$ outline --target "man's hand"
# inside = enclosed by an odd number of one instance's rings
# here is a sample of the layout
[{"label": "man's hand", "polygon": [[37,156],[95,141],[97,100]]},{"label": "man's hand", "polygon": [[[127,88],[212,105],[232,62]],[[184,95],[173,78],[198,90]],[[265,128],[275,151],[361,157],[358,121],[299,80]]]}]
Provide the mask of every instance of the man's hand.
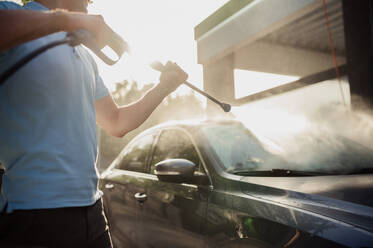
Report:
[{"label": "man's hand", "polygon": [[109,44],[109,40],[115,38],[117,41],[125,43],[125,41],[107,25],[104,19],[101,15],[92,15],[75,12],[63,12],[59,14],[65,15],[65,22],[63,28],[66,31],[74,31],[78,29],[85,29],[89,31],[95,37],[97,45],[101,48]]},{"label": "man's hand", "polygon": [[164,67],[160,77],[160,81],[159,86],[167,95],[174,91],[183,83],[187,80],[188,76],[188,74],[184,71],[175,63],[168,61]]}]

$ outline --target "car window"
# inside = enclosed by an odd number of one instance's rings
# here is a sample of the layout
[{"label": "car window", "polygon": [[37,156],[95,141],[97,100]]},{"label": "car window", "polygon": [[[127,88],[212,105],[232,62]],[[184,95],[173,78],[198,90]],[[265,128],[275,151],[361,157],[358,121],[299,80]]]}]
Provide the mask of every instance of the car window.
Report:
[{"label": "car window", "polygon": [[153,133],[152,135],[148,135],[141,138],[129,144],[129,147],[126,147],[123,155],[121,160],[116,167],[118,169],[128,170],[140,172],[145,172],[146,170],[146,164],[149,153],[155,136]]},{"label": "car window", "polygon": [[178,130],[167,130],[162,133],[155,148],[154,154],[151,163],[151,173],[154,174],[154,165],[159,162],[168,159],[175,159],[177,158],[186,159],[196,164],[196,171],[204,173],[203,168],[198,155],[197,151],[189,137],[183,132]]}]

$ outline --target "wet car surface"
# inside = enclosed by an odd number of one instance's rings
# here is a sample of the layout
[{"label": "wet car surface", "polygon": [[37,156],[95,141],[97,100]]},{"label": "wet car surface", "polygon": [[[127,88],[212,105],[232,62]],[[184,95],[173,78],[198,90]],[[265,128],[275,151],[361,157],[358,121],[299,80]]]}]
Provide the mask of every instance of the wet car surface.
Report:
[{"label": "wet car surface", "polygon": [[[266,150],[257,138],[242,125],[234,121],[206,122],[161,125],[144,132],[132,140],[123,150],[117,158],[101,176],[100,186],[104,193],[104,201],[115,247],[373,247],[373,178],[369,168],[364,174],[351,171],[342,173],[322,171],[296,171],[292,165]],[[189,177],[184,173],[192,168],[194,173]]]}]

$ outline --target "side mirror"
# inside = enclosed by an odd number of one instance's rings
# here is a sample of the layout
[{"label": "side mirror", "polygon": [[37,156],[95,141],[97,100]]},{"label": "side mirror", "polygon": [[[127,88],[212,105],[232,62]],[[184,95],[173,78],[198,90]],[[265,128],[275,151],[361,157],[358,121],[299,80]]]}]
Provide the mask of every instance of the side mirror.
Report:
[{"label": "side mirror", "polygon": [[160,181],[178,183],[188,182],[193,176],[195,169],[196,165],[192,162],[188,160],[184,159],[170,159],[159,162],[155,165],[155,169],[154,172],[157,176]]}]

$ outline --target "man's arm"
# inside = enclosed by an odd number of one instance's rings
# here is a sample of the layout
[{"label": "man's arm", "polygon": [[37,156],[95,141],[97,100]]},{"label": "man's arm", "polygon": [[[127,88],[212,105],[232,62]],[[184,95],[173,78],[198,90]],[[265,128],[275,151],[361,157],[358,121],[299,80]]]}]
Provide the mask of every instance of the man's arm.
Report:
[{"label": "man's arm", "polygon": [[181,83],[185,82],[188,76],[182,69],[175,64],[168,62],[165,67],[167,69],[161,74],[160,83],[151,89],[139,100],[127,106],[118,107],[110,96],[107,96],[95,102],[96,116],[97,123],[107,132],[111,135],[119,137],[123,137],[127,133],[140,126],[150,115],[166,96],[176,89]]},{"label": "man's arm", "polygon": [[0,53],[14,46],[16,46],[28,41],[45,36],[52,33],[61,31],[63,30],[64,16],[60,11],[50,12],[44,12],[24,10],[0,10]]},{"label": "man's arm", "polygon": [[12,10],[0,10],[0,53],[5,51],[13,47],[34,39],[36,39],[60,31],[64,31],[68,32],[83,28],[88,30],[95,36],[97,44],[102,47],[113,32],[106,24],[101,16],[97,15],[90,15],[82,13],[69,12],[61,10],[51,11]]}]

